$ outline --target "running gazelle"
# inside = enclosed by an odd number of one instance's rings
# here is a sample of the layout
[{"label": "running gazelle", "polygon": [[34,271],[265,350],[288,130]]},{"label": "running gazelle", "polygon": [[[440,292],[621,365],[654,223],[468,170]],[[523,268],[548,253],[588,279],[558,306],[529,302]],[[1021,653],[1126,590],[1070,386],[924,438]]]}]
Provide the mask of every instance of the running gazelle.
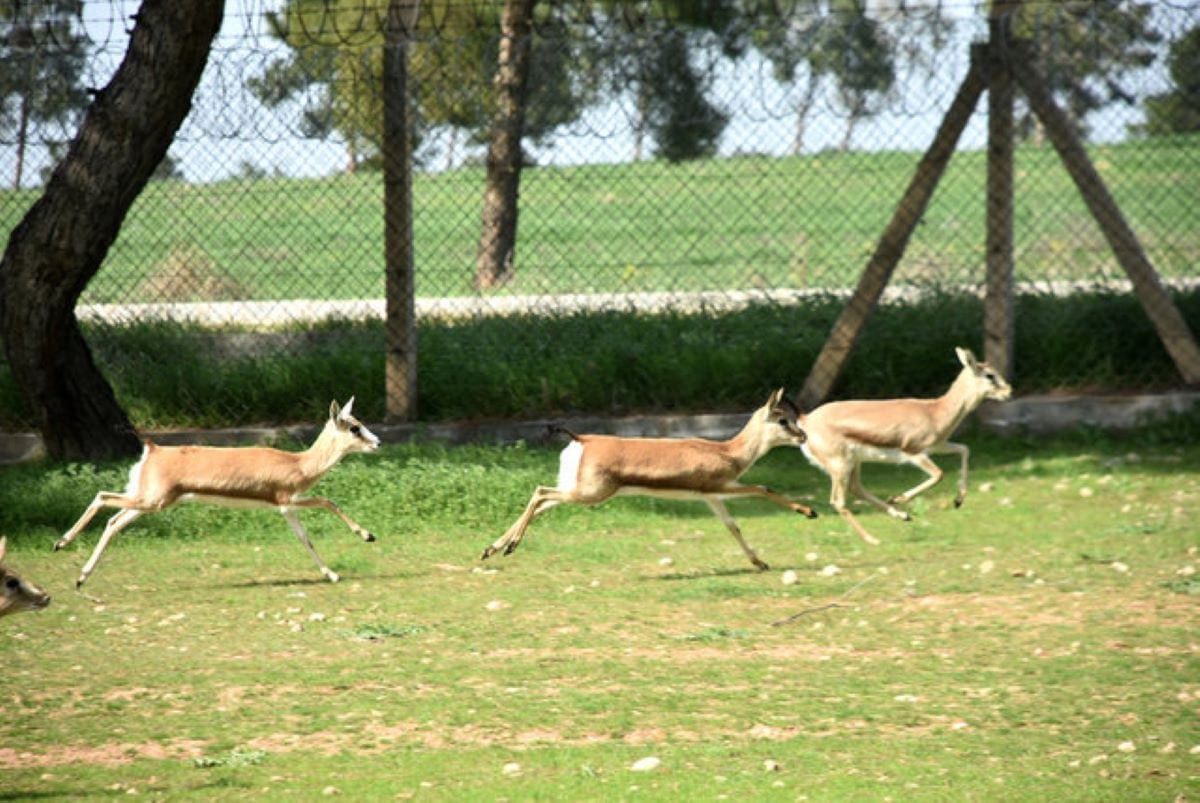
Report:
[{"label": "running gazelle", "polygon": [[335,583],[340,578],[320,559],[296,513],[298,509],[321,508],[330,511],[367,542],[376,538],[326,498],[302,496],[347,454],[374,451],[380,440],[352,415],[353,396],[343,407],[332,401],[328,420],[315,442],[304,452],[289,452],[267,447],[160,446],[146,439],[141,459],[131,469],[126,490],[122,493],[100,491],[76,523],[54,545],[58,551],[72,542],[103,507],[120,509],[108,521],[98,543],[75,584],[80,588],[95,568],[112,537],[144,513],[162,511],[181,501],[194,501],[227,506],[278,510],[326,578]]}]

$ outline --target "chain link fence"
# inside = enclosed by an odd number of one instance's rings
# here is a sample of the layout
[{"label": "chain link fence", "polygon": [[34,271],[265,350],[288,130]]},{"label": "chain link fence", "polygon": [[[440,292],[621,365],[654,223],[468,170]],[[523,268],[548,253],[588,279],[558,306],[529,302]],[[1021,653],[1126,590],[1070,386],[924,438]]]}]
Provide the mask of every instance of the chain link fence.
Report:
[{"label": "chain link fence", "polygon": [[[420,343],[419,387],[436,380],[470,393],[473,364],[502,354],[554,352],[565,320],[606,321],[609,314],[688,316],[700,330],[754,307],[791,311],[794,328],[822,338],[865,267],[968,68],[972,43],[988,38],[988,15],[973,2],[865,3],[866,13],[839,14],[818,2],[680,4],[679,14],[655,17],[673,4],[535,3],[516,246],[502,282],[482,283],[477,262],[501,3],[423,1],[408,50],[413,128],[413,244]],[[101,363],[138,426],[233,423],[312,416],[266,394],[255,378],[268,370],[303,376],[325,360],[345,363],[334,375],[360,384],[343,392],[314,377],[315,395],[382,395],[384,254],[380,71],[385,0],[318,3],[228,0],[225,23],[189,115],[159,172],[132,209],[102,268],[84,292],[77,312]],[[1012,25],[1037,45],[1038,65],[1086,142],[1095,166],[1163,281],[1174,290],[1193,331],[1200,330],[1194,298],[1200,274],[1200,146],[1195,75],[1173,74],[1173,65],[1198,63],[1200,2],[1028,2]],[[1132,299],[1127,278],[1039,123],[1017,91],[1013,247],[1017,299],[1017,375],[1060,347],[1021,340],[1022,327],[1046,318],[1084,331],[1058,332],[1066,344],[1105,335],[1119,342],[1128,319],[1111,314],[1116,299]],[[954,297],[976,304],[984,288],[988,120],[985,102],[978,104],[882,298],[888,305]],[[123,57],[136,3],[44,1],[10,6],[0,73],[38,76],[75,71],[75,90],[104,86]],[[81,107],[0,78],[0,230],[12,232],[79,124]],[[1111,386],[1113,361],[1145,362],[1134,385],[1163,384],[1162,363],[1125,353],[1082,361],[1068,358],[1037,389]],[[0,390],[3,429],[26,429],[32,421],[14,390]],[[469,340],[450,367],[424,352],[456,331]],[[422,418],[470,415],[470,408],[422,398]],[[981,344],[982,313],[970,306],[975,328],[968,345]],[[792,382],[804,379],[805,365],[787,367]],[[174,396],[174,414],[152,400]],[[612,398],[592,412],[623,410]],[[547,408],[563,406],[547,391]]]}]

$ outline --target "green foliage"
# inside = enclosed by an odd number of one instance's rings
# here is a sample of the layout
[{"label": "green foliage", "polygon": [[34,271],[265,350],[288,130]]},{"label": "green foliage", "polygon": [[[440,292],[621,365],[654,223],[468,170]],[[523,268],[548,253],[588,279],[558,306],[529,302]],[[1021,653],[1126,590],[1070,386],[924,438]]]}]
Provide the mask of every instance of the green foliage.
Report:
[{"label": "green foliage", "polygon": [[81,82],[86,54],[86,39],[82,31],[83,0],[46,0],[38,3],[9,2],[0,5],[0,108],[0,130],[7,142],[17,143],[17,157],[12,187],[19,189],[22,183],[23,155],[26,144],[40,138],[35,135],[38,125],[50,123],[65,125],[77,115],[87,102],[87,95]]},{"label": "green foliage", "polygon": [[691,64],[688,32],[673,29],[660,32],[656,47],[649,49],[650,57],[642,63],[644,71],[638,84],[638,108],[645,110],[645,124],[657,147],[657,155],[672,163],[693,159],[711,158],[716,152],[720,137],[730,117],[707,98],[713,76],[701,73]]},{"label": "green foliage", "polygon": [[[1022,4],[1016,12],[1012,27],[1013,34],[1032,41],[1040,71],[1052,92],[1061,99],[1069,116],[1081,130],[1086,131],[1086,118],[1088,114],[1112,103],[1134,105],[1138,94],[1126,85],[1123,74],[1150,65],[1156,58],[1155,46],[1163,38],[1153,25],[1152,15],[1156,4],[1147,0],[1090,0],[1086,2],[1035,2]],[[1018,130],[1024,137],[1034,134],[1036,122],[1027,109],[1018,120]]]},{"label": "green foliage", "polygon": [[733,629],[725,627],[712,627],[704,630],[686,634],[676,637],[683,641],[702,642],[716,642],[728,639],[746,639],[751,637],[751,631],[744,629]]},{"label": "green foliage", "polygon": [[[322,137],[336,130],[348,141],[354,158],[373,165],[382,142],[382,99],[378,89],[382,81],[384,32],[387,2],[290,0],[281,11],[267,14],[273,35],[287,45],[290,53],[269,63],[261,74],[248,78],[249,89],[265,104],[272,107],[303,98],[304,134]],[[499,4],[451,2],[422,2],[408,54],[415,151],[428,131],[442,127],[465,129],[475,143],[485,141],[497,99],[491,87],[499,52]],[[576,47],[566,33],[571,6],[540,2],[535,8],[534,39],[531,50],[525,135],[536,143],[556,127],[578,117],[582,109],[595,100],[591,90],[594,82],[580,70],[587,61],[576,58]]]},{"label": "green foliage", "polygon": [[1138,129],[1152,136],[1163,136],[1200,131],[1200,25],[1172,43],[1167,61],[1169,75],[1173,84],[1171,90],[1146,98],[1146,123]]},{"label": "green foliage", "polygon": [[[842,300],[826,296],[792,306],[756,305],[736,312],[644,314],[613,312],[581,312],[556,316],[487,317],[466,321],[427,321],[418,328],[419,413],[422,421],[531,418],[581,414],[619,415],[640,412],[732,412],[753,410],[776,386],[798,391],[842,307]],[[315,421],[333,399],[358,394],[357,407],[369,421],[383,417],[383,397],[369,389],[383,387],[383,325],[342,322],[299,334],[278,333],[255,348],[256,336],[237,333],[198,334],[171,324],[85,328],[97,359],[135,423],[141,427],[220,426]],[[1018,298],[1015,387],[1023,394],[1069,389],[1153,389],[1177,386],[1176,369],[1134,297],[1101,293],[1065,297],[1031,295]],[[962,344],[980,352],[981,302],[973,296],[933,294],[921,302],[884,305],[875,313],[834,394],[842,398],[938,395],[958,370],[953,348]],[[0,368],[0,427],[18,430],[32,426],[7,368]],[[1186,320],[1200,321],[1200,289],[1176,295]]]},{"label": "green foliage", "polygon": [[211,768],[218,767],[241,768],[259,765],[266,759],[268,755],[266,751],[240,748],[235,748],[227,754],[219,757],[211,757],[205,756],[194,759],[192,764],[197,768]]},{"label": "green foliage", "polygon": [[398,625],[383,623],[366,623],[345,631],[348,637],[359,640],[377,641],[389,638],[401,638],[423,633],[428,628],[418,625]]}]

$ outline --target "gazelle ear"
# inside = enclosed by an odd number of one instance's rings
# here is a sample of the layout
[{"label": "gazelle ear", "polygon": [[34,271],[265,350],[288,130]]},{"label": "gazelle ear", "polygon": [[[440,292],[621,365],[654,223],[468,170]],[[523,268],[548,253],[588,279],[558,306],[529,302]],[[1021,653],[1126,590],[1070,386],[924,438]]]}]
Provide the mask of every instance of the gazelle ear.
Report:
[{"label": "gazelle ear", "polygon": [[978,365],[974,356],[970,350],[960,347],[956,347],[956,353],[962,365],[978,373]]},{"label": "gazelle ear", "polygon": [[341,408],[337,401],[334,399],[331,403],[329,414],[330,414],[330,420],[337,420],[341,412]]},{"label": "gazelle ear", "polygon": [[783,388],[779,388],[771,394],[766,405],[773,408],[778,405],[783,395],[784,390]]},{"label": "gazelle ear", "polygon": [[339,417],[345,418],[349,418],[351,414],[352,409],[355,397],[353,395],[346,403],[342,409]]},{"label": "gazelle ear", "polygon": [[0,536],[0,561],[2,561],[6,553],[6,548],[7,546],[6,541],[6,537]]}]

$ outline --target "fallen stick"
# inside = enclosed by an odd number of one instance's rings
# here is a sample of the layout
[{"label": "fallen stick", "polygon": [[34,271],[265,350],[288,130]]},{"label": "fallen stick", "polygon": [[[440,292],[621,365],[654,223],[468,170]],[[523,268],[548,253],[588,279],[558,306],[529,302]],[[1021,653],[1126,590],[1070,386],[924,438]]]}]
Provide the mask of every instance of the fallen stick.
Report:
[{"label": "fallen stick", "polygon": [[[772,622],[770,626],[778,626],[790,623],[808,614],[841,607],[850,607],[835,601],[826,604],[805,609],[798,612],[788,617]],[[847,597],[869,581],[875,578],[877,574],[871,574],[840,595],[839,600]]]}]

